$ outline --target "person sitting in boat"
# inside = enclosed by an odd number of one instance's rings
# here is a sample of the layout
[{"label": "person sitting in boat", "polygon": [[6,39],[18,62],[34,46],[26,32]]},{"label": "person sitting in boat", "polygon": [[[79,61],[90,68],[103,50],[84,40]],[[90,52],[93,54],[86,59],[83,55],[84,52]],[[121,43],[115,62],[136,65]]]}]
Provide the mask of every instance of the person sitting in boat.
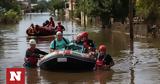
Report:
[{"label": "person sitting in boat", "polygon": [[63,33],[64,30],[65,32],[65,29],[63,25],[62,25],[60,21],[59,20],[57,27],[56,25],[55,30],[58,32],[59,31]]},{"label": "person sitting in boat", "polygon": [[50,47],[50,52],[53,52],[55,50],[64,50],[66,46],[70,43],[68,39],[64,38],[62,33],[59,31],[56,33],[56,39],[51,42]]},{"label": "person sitting in boat", "polygon": [[50,20],[48,26],[51,27],[55,27],[55,23],[54,22],[53,17],[50,17]]},{"label": "person sitting in boat", "polygon": [[34,28],[34,24],[32,23],[30,26],[30,28]]},{"label": "person sitting in boat", "polygon": [[33,23],[32,23],[27,31],[27,34],[31,35],[35,35],[37,33],[36,26],[35,27]]},{"label": "person sitting in boat", "polygon": [[28,29],[29,31],[29,33],[34,33],[34,29],[35,27],[33,23],[32,23]]},{"label": "person sitting in boat", "polygon": [[82,38],[82,37],[81,33],[77,35],[75,40],[71,41],[77,45],[83,45]]},{"label": "person sitting in boat", "polygon": [[34,30],[35,34],[38,35],[40,33],[41,29],[42,28],[38,25],[35,25]]},{"label": "person sitting in boat", "polygon": [[88,53],[88,49],[90,47],[94,52],[96,49],[96,47],[94,42],[92,42],[94,41],[88,38],[88,32],[82,32],[82,40],[84,48],[84,53]]},{"label": "person sitting in boat", "polygon": [[48,27],[49,23],[49,20],[47,20],[43,23],[43,27]]},{"label": "person sitting in boat", "polygon": [[45,52],[40,50],[41,49],[36,48],[36,41],[34,39],[30,39],[29,42],[30,46],[31,47],[26,50],[25,61],[24,66],[32,67],[36,67],[37,65],[38,60],[40,57],[40,55],[44,55],[49,54]]},{"label": "person sitting in boat", "polygon": [[106,46],[104,45],[100,45],[98,51],[96,60],[96,64],[95,69],[110,69],[110,66],[111,68],[114,64],[114,62],[111,56],[112,55],[107,54],[106,51]]}]

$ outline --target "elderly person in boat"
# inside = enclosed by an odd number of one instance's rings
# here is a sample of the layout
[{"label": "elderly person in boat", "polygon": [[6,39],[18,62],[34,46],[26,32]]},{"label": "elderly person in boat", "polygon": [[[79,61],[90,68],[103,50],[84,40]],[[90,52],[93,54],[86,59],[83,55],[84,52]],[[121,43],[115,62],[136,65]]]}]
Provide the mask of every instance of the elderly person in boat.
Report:
[{"label": "elderly person in boat", "polygon": [[40,57],[40,55],[44,55],[49,54],[45,52],[40,50],[41,49],[36,48],[36,41],[33,39],[32,38],[29,42],[30,46],[31,47],[27,49],[25,57],[25,61],[24,66],[31,67],[36,67],[37,65],[38,60]]},{"label": "elderly person in boat", "polygon": [[50,47],[50,52],[53,52],[55,50],[64,50],[66,46],[70,43],[68,39],[64,38],[62,33],[59,31],[56,33],[56,38],[51,42]]},{"label": "elderly person in boat", "polygon": [[76,38],[71,42],[74,43],[77,45],[81,45],[82,46],[83,45],[82,38],[82,34],[80,34],[82,33],[78,34],[77,33]]}]

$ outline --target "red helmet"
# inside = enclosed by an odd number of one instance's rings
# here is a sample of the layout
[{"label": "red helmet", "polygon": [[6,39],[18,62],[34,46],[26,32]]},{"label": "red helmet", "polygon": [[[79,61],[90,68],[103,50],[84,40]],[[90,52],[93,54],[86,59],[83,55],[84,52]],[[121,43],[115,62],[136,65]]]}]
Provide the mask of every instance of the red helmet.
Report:
[{"label": "red helmet", "polygon": [[106,46],[104,45],[100,45],[99,47],[99,51],[107,52],[106,51]]},{"label": "red helmet", "polygon": [[88,32],[82,32],[82,37],[88,37]]}]

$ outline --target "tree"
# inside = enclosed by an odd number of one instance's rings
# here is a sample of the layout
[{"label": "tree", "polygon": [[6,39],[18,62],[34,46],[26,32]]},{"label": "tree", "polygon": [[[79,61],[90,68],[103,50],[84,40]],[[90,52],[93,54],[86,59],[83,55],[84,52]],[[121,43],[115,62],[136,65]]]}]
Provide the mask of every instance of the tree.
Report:
[{"label": "tree", "polygon": [[35,11],[41,11],[41,12],[49,10],[48,9],[48,5],[49,3],[47,1],[43,0],[44,1],[40,1],[36,4],[39,4],[37,5],[33,8]]},{"label": "tree", "polygon": [[6,9],[7,11],[11,9],[12,9],[17,12],[18,12],[19,15],[21,10],[20,7],[20,6],[16,0],[0,0],[0,5],[1,7]]},{"label": "tree", "polygon": [[65,1],[63,0],[53,0],[49,1],[49,9],[54,12],[56,10],[60,11],[58,10],[63,9],[65,8]]},{"label": "tree", "polygon": [[99,12],[99,14],[102,24],[102,28],[105,28],[105,25],[108,25],[109,28],[111,24],[110,25],[110,21],[112,6],[112,0],[96,0],[94,1],[98,4],[94,7],[96,9],[97,7],[97,12]]},{"label": "tree", "polygon": [[111,9],[112,1],[110,0],[81,0],[77,2],[77,8],[76,6],[77,10],[77,11],[81,12],[81,11],[88,16],[94,17],[95,16],[99,16],[101,20],[102,24],[102,27],[106,27],[104,26],[109,24],[109,20],[111,12],[112,7]]},{"label": "tree", "polygon": [[139,16],[143,16],[143,19],[144,17],[147,23],[151,23],[151,24],[155,23],[158,18],[159,20],[160,14],[160,0],[140,0],[136,2],[136,11],[137,9],[136,15]]},{"label": "tree", "polygon": [[3,23],[14,23],[19,21],[21,17],[20,14],[21,14],[21,10],[20,6],[16,0],[0,0],[0,13],[1,11],[0,16],[0,22]]},{"label": "tree", "polygon": [[96,16],[100,17],[101,23],[102,21],[102,26],[103,28],[107,25],[109,28],[111,24],[110,23],[110,18],[113,17],[119,19],[120,19],[123,23],[125,19],[128,15],[129,9],[129,0],[78,0],[77,2],[76,9],[76,13],[80,13],[81,11],[85,13],[88,16],[94,17]]},{"label": "tree", "polygon": [[87,15],[91,15],[91,11],[93,10],[93,4],[92,0],[79,0],[75,3],[77,3],[76,10],[78,13],[83,12]]},{"label": "tree", "polygon": [[37,0],[30,0],[31,3],[37,3]]},{"label": "tree", "polygon": [[113,0],[112,9],[112,16],[117,19],[121,21],[123,24],[125,20],[125,19],[128,15],[129,11],[129,0]]}]

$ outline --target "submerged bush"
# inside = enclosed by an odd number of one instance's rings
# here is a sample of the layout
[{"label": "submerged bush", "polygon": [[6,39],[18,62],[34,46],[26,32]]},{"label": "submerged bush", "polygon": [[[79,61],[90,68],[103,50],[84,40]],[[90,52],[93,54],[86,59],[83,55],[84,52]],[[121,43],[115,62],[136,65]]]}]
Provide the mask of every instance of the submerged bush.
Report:
[{"label": "submerged bush", "polygon": [[15,11],[11,9],[9,11],[5,12],[3,16],[1,18],[1,22],[3,23],[7,23],[5,24],[10,23],[17,23],[20,19],[20,15],[19,17],[18,12]]}]

